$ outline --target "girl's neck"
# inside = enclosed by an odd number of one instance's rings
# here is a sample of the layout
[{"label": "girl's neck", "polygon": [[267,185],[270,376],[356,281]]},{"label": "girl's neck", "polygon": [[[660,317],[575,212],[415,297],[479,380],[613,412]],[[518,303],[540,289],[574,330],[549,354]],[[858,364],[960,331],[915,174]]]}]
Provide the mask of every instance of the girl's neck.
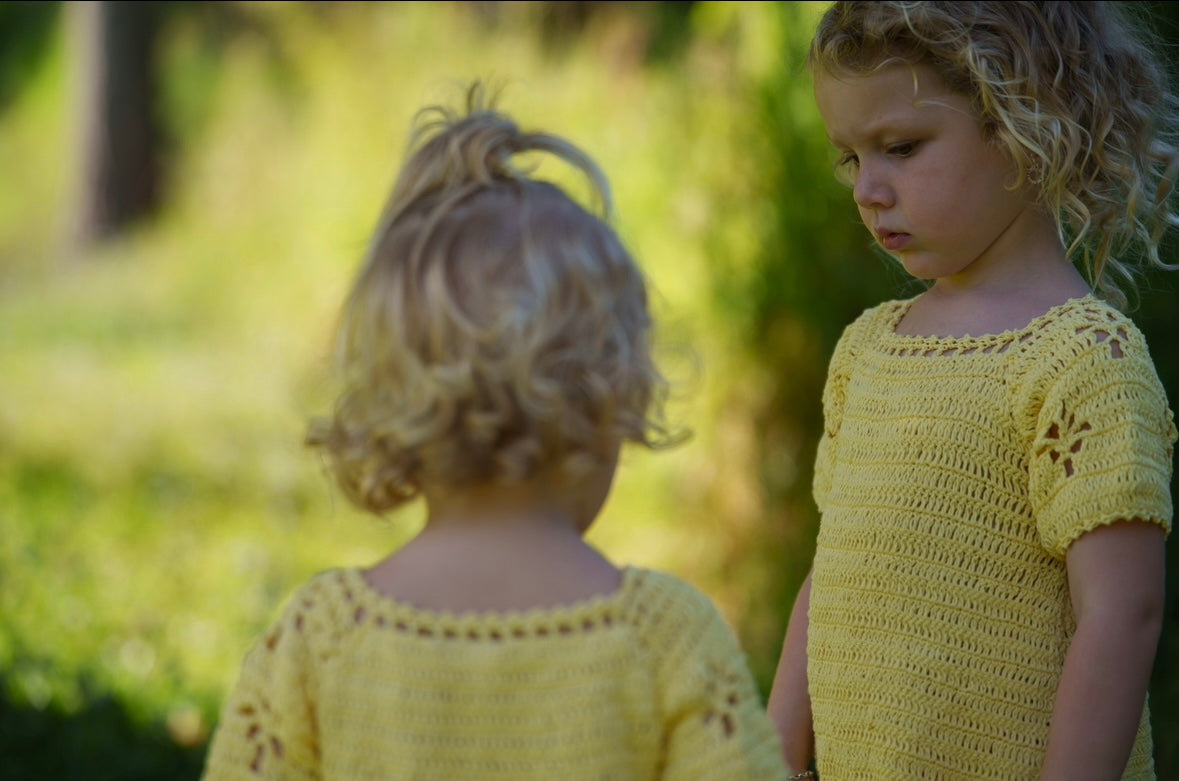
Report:
[{"label": "girl's neck", "polygon": [[426,525],[417,536],[365,574],[377,592],[419,608],[457,613],[518,611],[567,605],[616,591],[621,581],[621,572],[585,540],[575,512],[540,486],[494,486],[429,495]]},{"label": "girl's neck", "polygon": [[977,265],[972,272],[938,280],[915,301],[896,328],[897,333],[903,335],[952,337],[989,335],[1020,329],[1049,310],[1072,299],[1083,297],[1092,292],[1083,277],[1066,257],[1054,228],[1042,223],[1039,230],[1025,231],[1021,245],[1014,249],[994,247],[993,250],[1009,252],[1002,259]]},{"label": "girl's neck", "polygon": [[426,498],[428,508],[426,531],[463,533],[469,531],[477,533],[490,529],[500,531],[519,530],[527,533],[531,530],[544,533],[561,530],[580,536],[575,515],[569,503],[561,494],[540,480],[520,483],[491,483],[452,489],[442,488],[430,491]]}]

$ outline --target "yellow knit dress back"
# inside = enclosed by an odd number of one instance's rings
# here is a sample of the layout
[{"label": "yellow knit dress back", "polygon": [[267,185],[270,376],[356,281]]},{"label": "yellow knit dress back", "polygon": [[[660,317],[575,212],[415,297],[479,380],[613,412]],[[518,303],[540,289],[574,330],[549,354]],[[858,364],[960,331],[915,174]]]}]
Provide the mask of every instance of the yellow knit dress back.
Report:
[{"label": "yellow knit dress back", "polygon": [[375,592],[358,569],[337,569],[318,575],[297,592],[276,624],[249,654],[212,741],[204,777],[208,781],[275,779],[325,779],[329,781],[643,781],[659,779],[778,780],[787,777],[776,734],[762,704],[737,640],[710,601],[686,582],[653,570],[626,567],[618,592],[566,607],[515,613],[448,614],[416,609]]}]

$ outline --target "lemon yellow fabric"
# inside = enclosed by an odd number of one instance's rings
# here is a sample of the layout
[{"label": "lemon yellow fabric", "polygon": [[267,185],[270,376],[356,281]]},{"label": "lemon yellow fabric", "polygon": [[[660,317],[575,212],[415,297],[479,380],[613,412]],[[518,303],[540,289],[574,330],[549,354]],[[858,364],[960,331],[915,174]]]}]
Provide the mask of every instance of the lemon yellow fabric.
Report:
[{"label": "lemon yellow fabric", "polygon": [[[894,332],[912,300],[888,302],[867,311],[846,329],[834,353],[824,394],[825,430],[817,455],[814,489],[821,516],[809,609],[808,678],[813,707],[818,769],[830,781],[909,779],[1036,779],[1043,760],[1055,693],[1074,624],[1063,557],[1072,541],[1096,527],[1123,519],[1140,519],[1170,528],[1172,508],[1169,492],[1175,425],[1142,335],[1127,318],[1090,295],[1058,306],[1017,331],[976,338],[924,338]],[[1125,779],[1154,779],[1148,717],[1144,712]]]},{"label": "lemon yellow fabric", "polygon": [[283,779],[467,781],[698,779],[785,779],[777,736],[765,712],[738,642],[709,599],[671,574],[626,567],[617,593],[567,607],[514,614],[445,614],[415,609],[374,592],[358,569],[336,569],[320,574],[299,589],[276,624],[250,652],[224,710],[207,759],[204,779]]}]

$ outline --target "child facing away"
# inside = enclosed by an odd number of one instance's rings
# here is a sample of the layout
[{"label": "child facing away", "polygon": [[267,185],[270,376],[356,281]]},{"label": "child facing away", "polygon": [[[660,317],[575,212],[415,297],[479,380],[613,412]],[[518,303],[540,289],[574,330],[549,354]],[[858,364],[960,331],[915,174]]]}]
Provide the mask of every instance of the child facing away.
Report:
[{"label": "child facing away", "polygon": [[612,563],[582,538],[607,498],[622,442],[661,447],[677,438],[658,422],[665,381],[652,360],[647,292],[640,269],[609,224],[524,166],[546,154],[584,176],[609,215],[609,183],[583,151],[555,135],[522,131],[510,117],[494,109],[476,82],[462,114],[437,105],[423,110],[404,166],[343,312],[338,346],[344,388],[331,419],[312,423],[308,441],[326,453],[342,491],[361,508],[381,513],[422,497],[428,513],[423,530],[393,554],[368,569],[338,568],[319,574],[298,589],[275,625],[249,653],[223,713],[207,758],[204,779],[415,779],[432,781],[594,779],[785,779],[779,743],[734,634],[705,595],[671,574]]},{"label": "child facing away", "polygon": [[1152,745],[1146,696],[1162,620],[1165,537],[1170,528],[1174,420],[1140,330],[1113,305],[1122,301],[1113,282],[1132,282],[1132,253],[1159,267],[1158,236],[1175,219],[1166,199],[1175,173],[1174,104],[1158,67],[1113,4],[1078,2],[835,2],[821,19],[808,57],[818,108],[864,223],[880,246],[927,286],[921,294],[872,306],[846,328],[832,356],[823,401],[825,428],[817,454],[814,491],[821,518],[812,568],[796,599],[769,702],[789,764],[798,769],[813,761],[825,781],[912,779],[1153,779]]}]

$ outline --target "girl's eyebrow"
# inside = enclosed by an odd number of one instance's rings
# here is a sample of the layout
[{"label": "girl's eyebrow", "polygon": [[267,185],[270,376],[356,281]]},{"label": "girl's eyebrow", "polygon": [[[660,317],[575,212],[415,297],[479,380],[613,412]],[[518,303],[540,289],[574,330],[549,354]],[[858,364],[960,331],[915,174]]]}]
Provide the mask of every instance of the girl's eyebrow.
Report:
[{"label": "girl's eyebrow", "polygon": [[[935,121],[935,116],[925,110],[932,109],[948,110],[962,114],[970,114],[965,110],[950,103],[944,95],[940,95],[913,99],[912,103],[903,108],[894,107],[881,114],[857,124],[852,129],[856,138],[878,143],[887,136],[905,136],[927,132],[929,124]],[[834,146],[846,145],[835,135],[828,131],[828,138]]]},{"label": "girl's eyebrow", "polygon": [[[883,140],[890,137],[904,137],[922,132],[921,122],[911,119],[898,119],[886,116],[877,121],[858,126],[853,134],[858,140],[879,143]],[[837,148],[851,145],[836,134],[828,132],[827,137],[829,142]]]}]

